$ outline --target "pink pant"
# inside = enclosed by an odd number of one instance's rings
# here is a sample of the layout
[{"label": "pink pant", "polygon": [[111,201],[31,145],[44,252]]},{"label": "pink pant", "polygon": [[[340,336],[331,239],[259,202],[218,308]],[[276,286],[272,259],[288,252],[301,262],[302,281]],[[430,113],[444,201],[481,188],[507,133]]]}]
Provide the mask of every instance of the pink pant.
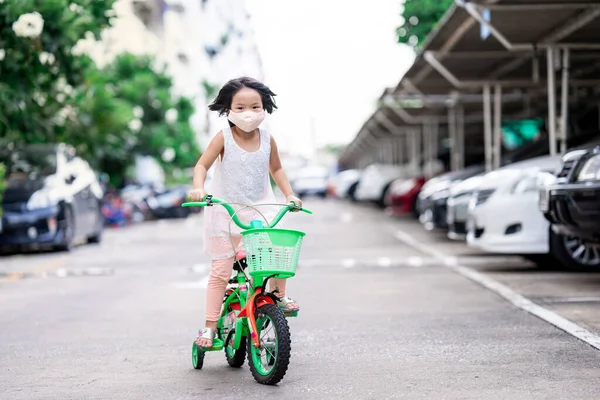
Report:
[{"label": "pink pant", "polygon": [[[226,287],[233,271],[234,257],[227,259],[213,260],[207,288],[206,303],[206,321],[214,322],[218,321],[221,313],[221,309]],[[271,279],[269,282],[269,290],[273,291],[276,288],[280,291],[276,294],[280,297],[285,297],[286,279]]]}]

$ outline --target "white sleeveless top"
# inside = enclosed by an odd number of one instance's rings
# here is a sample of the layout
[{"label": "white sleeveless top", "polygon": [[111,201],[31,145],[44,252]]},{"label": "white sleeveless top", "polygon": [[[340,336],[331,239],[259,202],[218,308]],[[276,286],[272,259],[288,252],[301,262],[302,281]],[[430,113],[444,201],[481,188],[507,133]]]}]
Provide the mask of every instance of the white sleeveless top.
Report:
[{"label": "white sleeveless top", "polygon": [[[216,160],[213,179],[207,188],[207,193],[226,201],[250,205],[266,203],[276,203],[276,199],[271,185],[269,171],[271,148],[270,135],[264,129],[259,129],[260,141],[260,148],[254,152],[248,152],[239,147],[234,138],[231,130],[228,126],[222,130],[224,138],[224,155]],[[221,205],[204,208],[204,249],[212,259],[223,259],[233,257],[235,252],[232,246],[229,234],[229,225],[236,244],[241,239],[240,228],[232,221],[228,213]],[[255,219],[261,220],[266,224],[263,218],[256,210],[238,205],[231,205],[236,211],[241,210],[236,214],[245,224]],[[279,210],[278,206],[261,206],[257,208],[270,223]]]}]

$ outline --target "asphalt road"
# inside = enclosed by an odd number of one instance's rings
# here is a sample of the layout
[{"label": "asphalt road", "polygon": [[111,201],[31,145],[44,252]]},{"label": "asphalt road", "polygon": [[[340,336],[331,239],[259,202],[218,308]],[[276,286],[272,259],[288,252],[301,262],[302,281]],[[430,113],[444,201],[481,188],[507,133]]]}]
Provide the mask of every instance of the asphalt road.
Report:
[{"label": "asphalt road", "polygon": [[422,229],[414,220],[390,218],[375,208],[334,201],[306,200],[316,215],[290,215],[289,225],[307,232],[299,273],[289,284],[291,296],[301,304],[300,317],[289,321],[292,333],[292,359],[287,375],[277,387],[265,387],[254,382],[247,365],[240,369],[229,369],[222,353],[208,353],[202,371],[191,369],[190,349],[197,330],[202,326],[208,261],[201,251],[201,215],[182,221],[165,221],[108,231],[102,244],[81,247],[68,254],[52,253],[0,258],[0,399],[221,399],[273,397],[279,399],[432,399],[600,399],[600,352],[588,344],[508,302],[503,297],[457,272],[456,265],[470,268],[591,331],[600,332],[599,275],[552,272],[536,269],[517,258],[484,256]]}]

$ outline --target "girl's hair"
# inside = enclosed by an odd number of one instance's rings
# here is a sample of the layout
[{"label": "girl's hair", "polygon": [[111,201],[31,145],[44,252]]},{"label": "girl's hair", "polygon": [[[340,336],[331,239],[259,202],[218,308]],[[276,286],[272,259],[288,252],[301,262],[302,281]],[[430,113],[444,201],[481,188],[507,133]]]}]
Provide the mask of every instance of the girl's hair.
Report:
[{"label": "girl's hair", "polygon": [[[225,114],[231,107],[233,96],[244,87],[256,90],[260,94],[264,110],[270,114],[277,108],[274,98],[275,95],[268,86],[253,78],[247,77],[240,77],[229,81],[221,88],[213,103],[208,106],[211,111],[218,111],[220,116]],[[234,125],[230,122],[229,122],[232,127]]]}]

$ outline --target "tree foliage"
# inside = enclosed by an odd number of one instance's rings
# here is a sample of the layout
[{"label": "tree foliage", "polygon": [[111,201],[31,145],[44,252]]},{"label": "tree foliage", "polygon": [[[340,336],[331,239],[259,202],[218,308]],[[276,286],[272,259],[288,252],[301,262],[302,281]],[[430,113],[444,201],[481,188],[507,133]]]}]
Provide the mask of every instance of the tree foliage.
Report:
[{"label": "tree foliage", "polygon": [[176,167],[185,168],[193,164],[200,154],[194,132],[190,124],[190,119],[194,112],[194,106],[188,98],[174,98],[171,93],[172,81],[163,71],[154,71],[152,58],[125,53],[116,57],[114,61],[101,69],[91,69],[87,76],[87,84],[80,95],[83,112],[79,118],[83,126],[82,132],[92,132],[92,138],[83,150],[99,161],[101,169],[113,178],[123,176],[126,168],[133,160],[134,155],[150,155],[160,160],[168,171]]},{"label": "tree foliage", "polygon": [[189,99],[171,96],[172,80],[164,71],[153,70],[153,58],[121,54],[112,62],[100,69],[85,52],[86,45],[100,39],[100,32],[109,26],[114,15],[112,7],[115,0],[0,0],[0,124],[0,146],[16,144],[66,142],[76,147],[79,153],[98,169],[109,174],[113,182],[119,182],[136,155],[149,155],[157,158],[170,170],[176,167],[188,167],[196,161],[199,152],[195,135],[189,121],[195,109]]},{"label": "tree foliage", "polygon": [[71,95],[72,88],[83,83],[85,72],[93,63],[89,57],[76,51],[81,42],[99,37],[101,30],[109,26],[114,0],[99,1],[91,0],[30,0],[8,1],[0,2],[0,98],[0,146],[11,140],[22,140],[28,142],[40,142],[66,139],[70,128],[59,123],[64,115],[75,109]]},{"label": "tree foliage", "polygon": [[421,46],[429,34],[434,28],[450,7],[454,0],[405,0],[403,13],[404,23],[397,29],[398,39],[399,42],[417,48]]}]

